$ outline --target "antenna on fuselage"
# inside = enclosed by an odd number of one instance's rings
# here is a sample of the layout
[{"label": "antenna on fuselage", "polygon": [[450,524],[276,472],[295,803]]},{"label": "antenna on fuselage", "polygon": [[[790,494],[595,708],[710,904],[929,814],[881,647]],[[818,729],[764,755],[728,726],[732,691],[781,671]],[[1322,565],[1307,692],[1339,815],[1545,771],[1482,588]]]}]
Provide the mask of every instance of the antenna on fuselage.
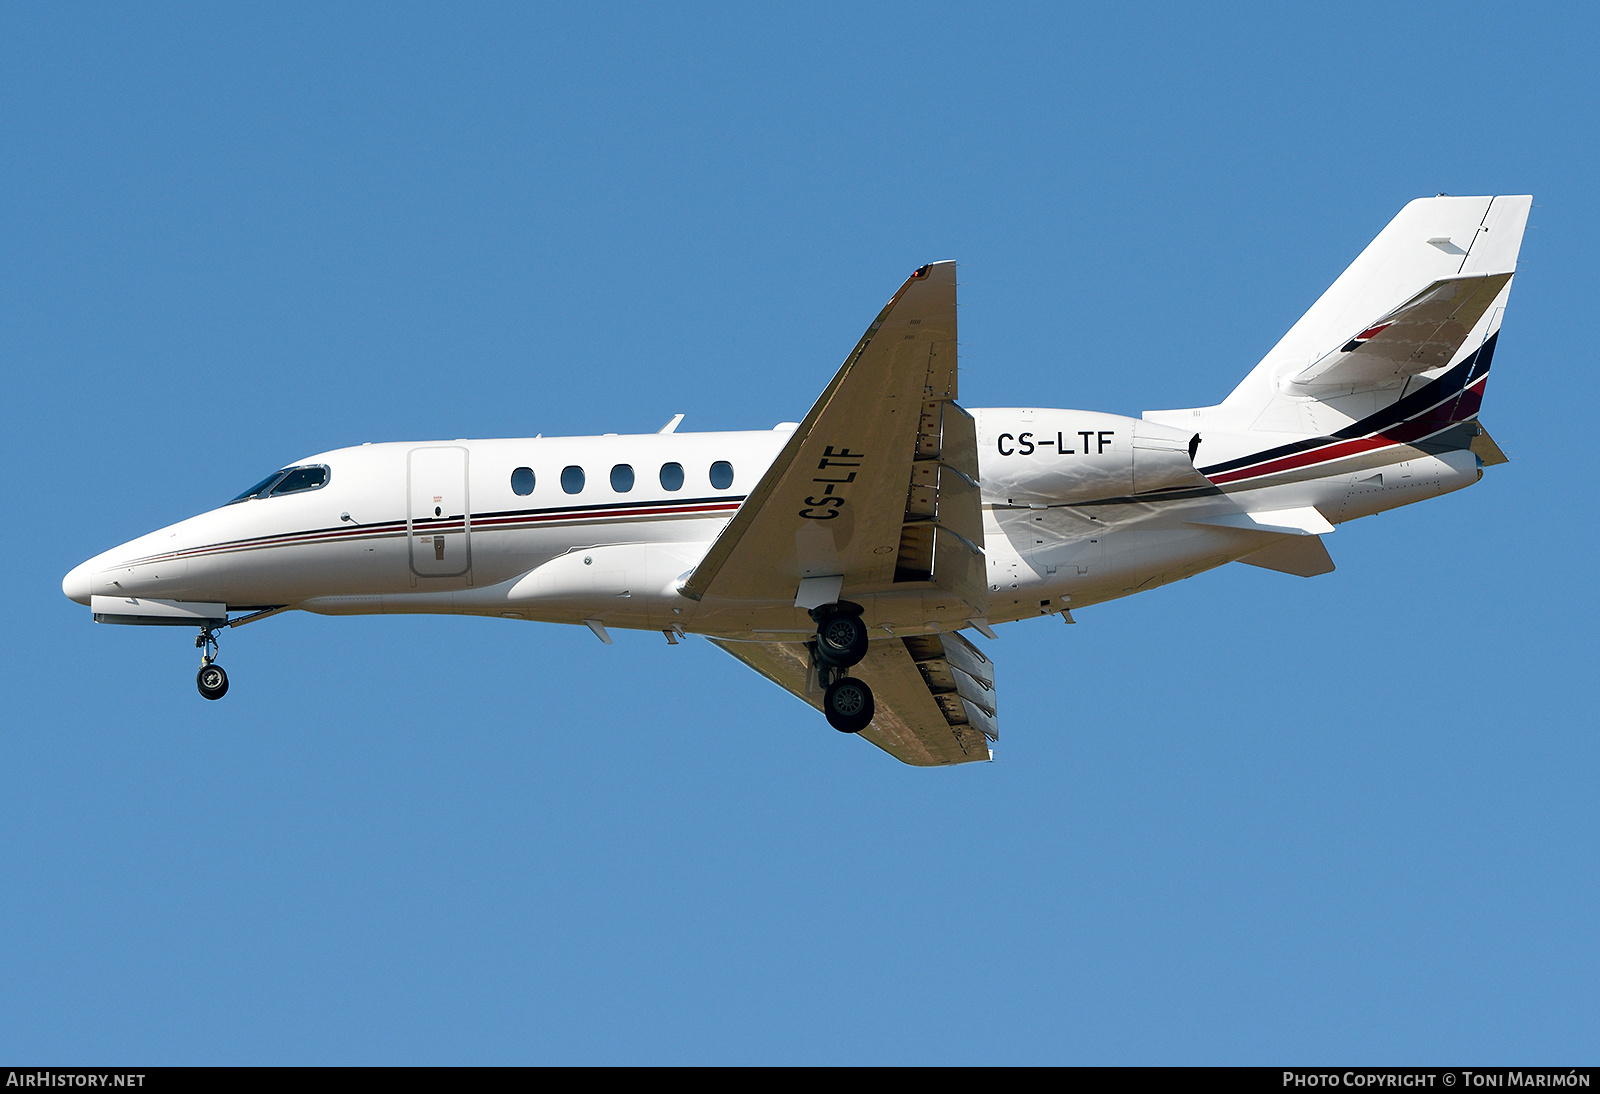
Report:
[{"label": "antenna on fuselage", "polygon": [[658,431],[658,434],[669,434],[674,433],[679,424],[682,422],[685,416],[682,412],[673,416],[671,420]]}]

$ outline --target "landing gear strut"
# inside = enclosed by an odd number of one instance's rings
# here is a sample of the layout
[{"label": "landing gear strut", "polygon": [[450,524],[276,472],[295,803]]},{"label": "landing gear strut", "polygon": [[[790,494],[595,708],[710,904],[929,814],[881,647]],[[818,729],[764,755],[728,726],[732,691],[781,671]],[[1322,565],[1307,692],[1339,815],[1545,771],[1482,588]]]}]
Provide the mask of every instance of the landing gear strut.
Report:
[{"label": "landing gear strut", "polygon": [[868,651],[869,637],[861,618],[862,608],[847,601],[812,609],[811,614],[818,627],[815,639],[810,643],[818,681],[824,688],[823,709],[830,726],[843,733],[858,733],[870,724],[876,708],[870,687],[859,679],[846,675],[846,670],[860,662]]},{"label": "landing gear strut", "polygon": [[218,700],[228,691],[228,680],[225,671],[214,662],[218,651],[217,639],[211,627],[207,626],[202,628],[201,634],[196,638],[196,648],[202,648],[202,662],[196,678],[198,690],[203,697],[209,700]]}]

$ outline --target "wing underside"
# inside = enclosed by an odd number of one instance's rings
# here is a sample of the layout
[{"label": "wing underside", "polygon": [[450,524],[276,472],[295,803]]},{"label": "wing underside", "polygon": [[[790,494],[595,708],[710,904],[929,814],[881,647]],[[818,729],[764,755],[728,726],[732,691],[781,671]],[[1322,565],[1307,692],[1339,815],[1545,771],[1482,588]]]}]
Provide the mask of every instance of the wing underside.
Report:
[{"label": "wing underside", "polygon": [[[858,734],[905,763],[918,766],[939,766],[990,759],[988,743],[998,737],[992,662],[960,634],[944,633],[874,639],[864,660],[850,671],[871,687],[877,708],[871,725]],[[717,645],[813,707],[820,709],[822,693],[811,670],[807,645],[799,642],[738,642],[712,638]]]},{"label": "wing underside", "polygon": [[975,420],[954,402],[957,392],[955,263],[943,262],[920,267],[885,306],[682,589],[693,600],[797,601],[800,582],[836,579],[835,593],[849,600],[907,591],[932,585],[951,592],[970,606],[965,616],[983,616],[986,600]]}]

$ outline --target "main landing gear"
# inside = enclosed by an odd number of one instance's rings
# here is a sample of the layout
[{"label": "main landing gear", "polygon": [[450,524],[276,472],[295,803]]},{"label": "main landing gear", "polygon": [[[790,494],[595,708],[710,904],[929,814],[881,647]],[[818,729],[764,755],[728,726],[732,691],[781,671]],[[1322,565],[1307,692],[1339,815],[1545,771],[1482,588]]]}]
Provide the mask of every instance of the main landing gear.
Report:
[{"label": "main landing gear", "polygon": [[228,680],[225,671],[214,662],[218,651],[217,639],[211,627],[207,626],[202,628],[201,634],[196,638],[196,648],[202,648],[202,662],[196,678],[198,690],[203,697],[209,700],[221,699],[228,689]]},{"label": "main landing gear", "polygon": [[857,733],[869,726],[875,710],[871,688],[864,682],[846,674],[846,670],[860,662],[867,653],[869,640],[866,628],[861,619],[862,608],[847,601],[812,609],[811,614],[817,625],[817,635],[810,644],[819,683],[824,687],[823,710],[830,725],[842,733]]}]

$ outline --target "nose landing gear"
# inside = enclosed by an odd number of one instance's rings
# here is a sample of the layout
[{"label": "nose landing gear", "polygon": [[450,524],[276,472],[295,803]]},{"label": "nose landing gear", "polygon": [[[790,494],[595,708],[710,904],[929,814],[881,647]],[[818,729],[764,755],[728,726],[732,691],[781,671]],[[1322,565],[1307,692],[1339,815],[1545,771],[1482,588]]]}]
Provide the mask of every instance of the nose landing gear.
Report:
[{"label": "nose landing gear", "polygon": [[861,618],[862,609],[857,605],[841,602],[813,609],[811,614],[818,627],[815,639],[810,643],[818,681],[824,686],[823,709],[830,726],[843,733],[858,733],[870,724],[876,709],[870,687],[859,679],[846,675],[846,670],[860,662],[868,652],[869,636]]},{"label": "nose landing gear", "polygon": [[225,671],[214,662],[218,651],[217,639],[211,627],[202,627],[201,633],[196,639],[196,647],[202,649],[202,662],[196,678],[198,690],[203,697],[209,700],[221,699],[228,689],[228,680]]}]

